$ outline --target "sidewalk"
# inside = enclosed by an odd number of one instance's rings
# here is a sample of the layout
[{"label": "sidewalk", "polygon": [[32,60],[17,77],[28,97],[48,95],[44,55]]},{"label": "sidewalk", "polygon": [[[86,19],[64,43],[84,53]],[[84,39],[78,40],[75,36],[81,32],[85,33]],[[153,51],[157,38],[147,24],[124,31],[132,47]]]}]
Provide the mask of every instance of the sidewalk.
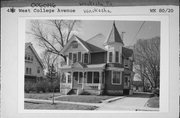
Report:
[{"label": "sidewalk", "polygon": [[[97,106],[98,107],[104,104],[117,100],[124,98],[124,96],[120,96],[122,97],[117,97],[109,99],[102,101],[102,103],[91,103],[79,102],[75,102],[63,101],[55,100],[55,103],[60,103],[73,104],[80,105],[93,106]],[[52,103],[52,100],[48,100],[38,99],[33,99],[25,98],[24,100],[27,102],[42,103]],[[55,97],[55,99],[60,97],[64,97],[62,96],[57,96],[59,97]]]}]

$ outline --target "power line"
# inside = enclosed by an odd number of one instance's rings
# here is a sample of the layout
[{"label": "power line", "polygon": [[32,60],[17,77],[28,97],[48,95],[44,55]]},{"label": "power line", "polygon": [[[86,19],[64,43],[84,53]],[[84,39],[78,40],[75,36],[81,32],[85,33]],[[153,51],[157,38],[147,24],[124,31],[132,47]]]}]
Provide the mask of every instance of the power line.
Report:
[{"label": "power line", "polygon": [[145,21],[144,20],[140,27],[138,31],[134,37],[133,39],[135,39],[138,34],[142,28],[143,24],[144,26]]}]

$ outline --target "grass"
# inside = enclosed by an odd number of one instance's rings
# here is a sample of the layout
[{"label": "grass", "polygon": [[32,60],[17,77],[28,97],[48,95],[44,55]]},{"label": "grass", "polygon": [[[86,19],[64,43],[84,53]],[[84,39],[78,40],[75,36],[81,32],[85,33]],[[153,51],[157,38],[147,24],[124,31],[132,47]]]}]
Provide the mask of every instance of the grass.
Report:
[{"label": "grass", "polygon": [[[25,98],[38,99],[48,100],[52,98],[53,93],[25,93]],[[60,96],[60,93],[55,93],[54,95],[55,97]]]},{"label": "grass", "polygon": [[103,100],[107,100],[108,99],[116,97],[114,96],[103,96],[89,95],[77,95],[79,96],[73,95],[69,95],[71,96],[63,96],[56,99],[56,100],[63,101],[79,102],[92,103],[102,103]]},{"label": "grass", "polygon": [[154,97],[150,98],[147,102],[147,106],[150,107],[155,108],[159,108],[159,97]]},{"label": "grass", "polygon": [[45,110],[93,110],[97,108],[96,106],[89,106],[81,105],[67,104],[61,104],[63,103],[53,105],[49,103],[38,103],[40,104],[36,103],[29,103],[25,102],[24,104],[24,108],[27,109],[38,109],[42,110],[40,109]]}]

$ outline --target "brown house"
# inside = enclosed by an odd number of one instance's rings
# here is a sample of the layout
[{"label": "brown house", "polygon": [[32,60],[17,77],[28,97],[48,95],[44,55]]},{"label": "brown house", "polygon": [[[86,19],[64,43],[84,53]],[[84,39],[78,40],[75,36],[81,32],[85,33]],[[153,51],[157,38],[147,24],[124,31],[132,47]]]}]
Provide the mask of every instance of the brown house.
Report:
[{"label": "brown house", "polygon": [[63,48],[61,53],[67,57],[67,63],[61,67],[62,77],[61,83],[60,85],[61,93],[66,94],[74,93],[78,94],[87,93],[100,95],[101,94],[106,94],[121,95],[130,93],[133,76],[134,75],[132,70],[133,62],[133,51],[125,47],[122,38],[119,33],[114,23],[110,32],[107,38],[100,34],[97,35],[90,39],[85,41],[77,36],[72,36],[71,38],[64,48]]},{"label": "brown house", "polygon": [[36,82],[38,80],[43,78],[44,76],[44,66],[41,60],[33,46],[32,43],[26,43],[25,46],[25,69],[24,67],[25,71],[24,69],[25,75],[25,82]]}]

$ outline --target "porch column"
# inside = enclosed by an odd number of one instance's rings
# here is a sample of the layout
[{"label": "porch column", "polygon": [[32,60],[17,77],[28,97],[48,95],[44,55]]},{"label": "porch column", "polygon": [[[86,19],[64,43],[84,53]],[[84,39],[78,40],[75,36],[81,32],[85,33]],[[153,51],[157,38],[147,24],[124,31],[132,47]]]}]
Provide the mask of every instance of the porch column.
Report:
[{"label": "porch column", "polygon": [[67,54],[66,59],[67,59],[66,62],[67,65],[70,65],[69,58]]},{"label": "porch column", "polygon": [[73,88],[73,75],[74,71],[71,71],[71,88]]},{"label": "porch column", "polygon": [[83,71],[82,82],[82,89],[84,89],[84,73]]},{"label": "porch column", "polygon": [[99,83],[98,90],[101,90],[102,86],[102,71],[99,71]]}]

